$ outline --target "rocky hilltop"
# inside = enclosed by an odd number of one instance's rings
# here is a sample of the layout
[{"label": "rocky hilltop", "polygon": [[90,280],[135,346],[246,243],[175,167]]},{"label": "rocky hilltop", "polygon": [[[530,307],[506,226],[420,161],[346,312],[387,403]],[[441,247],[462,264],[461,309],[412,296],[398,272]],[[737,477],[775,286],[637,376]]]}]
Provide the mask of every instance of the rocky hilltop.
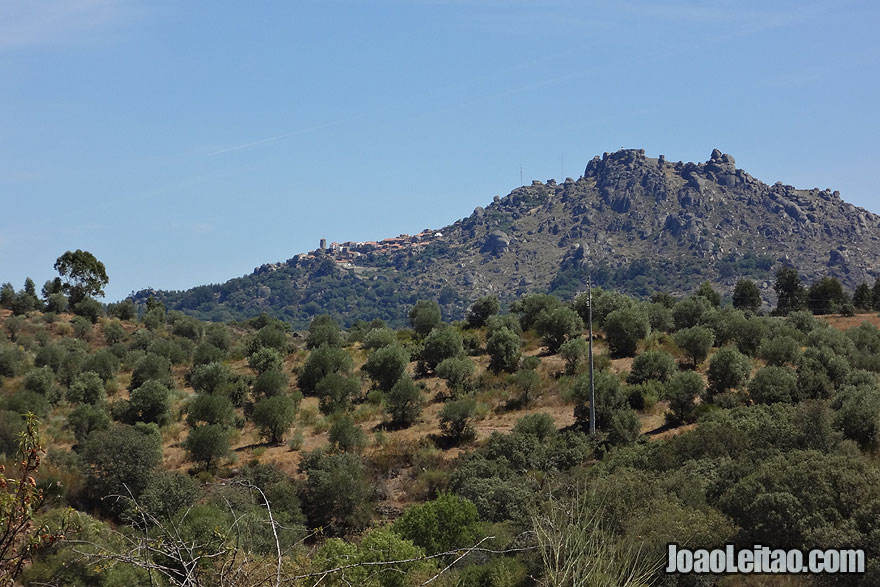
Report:
[{"label": "rocky hilltop", "polygon": [[[782,264],[795,266],[808,281],[832,274],[851,288],[880,276],[880,217],[843,201],[835,190],[799,189],[778,182],[769,186],[736,167],[734,158],[715,149],[705,163],[682,163],[647,157],[644,150],[626,149],[591,159],[580,179],[533,181],[447,227],[421,233],[432,235],[429,243],[414,237],[391,239],[404,245],[372,247],[377,243],[345,243],[352,246],[324,248],[258,269],[251,275],[222,284],[180,292],[138,292],[136,299],[155,294],[168,305],[206,318],[242,318],[265,310],[300,324],[319,311],[335,313],[348,322],[357,318],[381,317],[398,322],[404,313],[398,306],[424,296],[438,297],[450,315],[459,315],[472,299],[491,292],[507,300],[528,291],[550,291],[567,296],[583,288],[590,273],[599,284],[645,295],[657,290],[684,293],[706,278],[728,293],[739,276],[755,278],[769,299],[773,269]],[[344,293],[343,302],[330,288]]]}]

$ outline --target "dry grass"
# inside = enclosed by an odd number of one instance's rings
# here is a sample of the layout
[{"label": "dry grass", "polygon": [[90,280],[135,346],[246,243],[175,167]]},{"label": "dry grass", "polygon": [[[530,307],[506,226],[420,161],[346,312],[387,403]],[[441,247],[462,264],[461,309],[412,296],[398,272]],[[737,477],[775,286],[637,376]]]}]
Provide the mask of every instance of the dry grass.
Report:
[{"label": "dry grass", "polygon": [[839,315],[829,315],[817,316],[818,319],[837,329],[845,331],[851,328],[857,327],[866,322],[876,327],[880,327],[880,315],[874,311],[874,313],[858,314],[854,316],[850,317]]},{"label": "dry grass", "polygon": [[[412,466],[413,455],[430,451],[432,470],[448,470],[456,458],[482,444],[494,433],[509,433],[522,416],[535,413],[548,413],[560,429],[574,425],[574,405],[569,398],[573,378],[564,375],[565,362],[559,355],[547,355],[538,337],[531,333],[526,335],[524,355],[540,357],[541,390],[536,400],[528,406],[511,409],[507,401],[518,393],[506,374],[495,374],[488,370],[488,355],[473,357],[476,367],[474,378],[481,390],[476,396],[481,410],[475,424],[476,438],[471,444],[441,450],[433,446],[441,428],[439,414],[448,391],[445,382],[435,377],[420,378],[419,382],[425,385],[426,405],[418,421],[408,428],[399,430],[385,427],[386,417],[381,406],[363,402],[355,406],[356,421],[369,438],[365,454],[369,462],[388,469],[386,506],[402,508],[415,499],[423,499],[424,484],[418,481],[425,471]],[[221,468],[235,468],[252,461],[275,464],[291,476],[299,476],[297,469],[304,453],[328,445],[328,421],[319,413],[317,397],[305,397],[301,403],[297,422],[287,436],[302,433],[302,446],[297,450],[290,449],[286,443],[275,445],[263,442],[252,424],[247,422],[241,431],[233,431],[230,458],[221,463]],[[177,365],[172,371],[178,392],[172,409],[175,421],[163,429],[163,462],[167,469],[184,471],[193,469],[182,446],[188,432],[183,408],[195,392],[186,383],[187,366]],[[50,442],[57,446],[69,446],[71,441],[64,424],[65,412],[59,408],[50,417]],[[307,359],[308,352],[299,348],[284,359],[284,371],[289,375],[291,392],[295,388],[296,375]],[[665,405],[661,401],[650,412],[640,414],[642,431],[648,433],[662,427]],[[132,371],[126,370],[117,374],[112,399],[126,399]],[[56,339],[70,331],[71,314],[64,314],[48,329],[52,338]],[[103,328],[107,319],[102,319],[94,328],[89,339],[92,351],[105,347]],[[252,375],[245,358],[236,357],[226,362],[235,373]],[[611,360],[612,369],[618,374],[631,370],[632,358]],[[366,353],[359,347],[350,350],[354,360],[356,373],[366,360]],[[11,393],[21,385],[21,377],[3,382],[3,393]],[[608,353],[607,344],[600,337],[593,346],[597,357]],[[679,433],[686,428],[661,432],[656,438]],[[122,323],[130,335],[136,328],[132,323]],[[365,377],[362,391],[365,397],[370,383]],[[8,318],[10,311],[0,311],[0,319]],[[408,370],[414,372],[416,363],[411,363]]]}]

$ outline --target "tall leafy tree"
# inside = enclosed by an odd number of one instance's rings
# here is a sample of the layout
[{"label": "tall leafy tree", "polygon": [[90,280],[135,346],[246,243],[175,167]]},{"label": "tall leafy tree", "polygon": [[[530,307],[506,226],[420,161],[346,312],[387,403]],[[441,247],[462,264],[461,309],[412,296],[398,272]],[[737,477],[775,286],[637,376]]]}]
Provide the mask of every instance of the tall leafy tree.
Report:
[{"label": "tall leafy tree", "polygon": [[409,321],[411,326],[419,335],[424,336],[441,323],[441,313],[439,305],[434,300],[419,300],[411,310],[409,314]]},{"label": "tall leafy tree", "polygon": [[54,266],[63,280],[63,290],[69,295],[71,306],[91,296],[103,297],[104,293],[103,288],[109,281],[104,264],[100,261],[90,252],[78,249],[74,252],[68,251],[58,258]]},{"label": "tall leafy tree", "polygon": [[862,310],[870,310],[874,308],[875,300],[874,292],[866,282],[862,282],[856,289],[853,296],[853,303],[856,308]]},{"label": "tall leafy tree", "polygon": [[824,277],[811,286],[808,293],[808,307],[816,314],[822,314],[833,313],[839,311],[841,307],[849,301],[841,283],[837,278],[831,277]]},{"label": "tall leafy tree", "polygon": [[759,289],[753,280],[746,279],[739,279],[735,285],[733,295],[733,306],[737,309],[742,310],[746,310],[754,312],[760,308],[762,301]]},{"label": "tall leafy tree", "polygon": [[712,306],[716,307],[720,307],[721,301],[721,295],[714,289],[709,281],[703,281],[695,295],[704,298],[709,301]]},{"label": "tall leafy tree", "polygon": [[782,267],[777,272],[774,287],[778,297],[776,313],[780,315],[786,315],[791,312],[805,308],[807,292],[798,273],[794,268],[788,267]]},{"label": "tall leafy tree", "polygon": [[489,317],[498,313],[500,308],[500,304],[497,296],[492,295],[479,298],[470,308],[467,315],[467,321],[470,326],[475,328],[484,326]]}]

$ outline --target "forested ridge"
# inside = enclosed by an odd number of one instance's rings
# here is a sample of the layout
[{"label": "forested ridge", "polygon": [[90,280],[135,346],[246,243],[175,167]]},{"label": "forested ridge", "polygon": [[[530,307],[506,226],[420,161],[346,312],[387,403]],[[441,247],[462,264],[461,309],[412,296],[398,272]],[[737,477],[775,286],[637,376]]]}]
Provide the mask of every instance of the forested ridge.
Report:
[{"label": "forested ridge", "polygon": [[[234,322],[204,322],[167,307],[157,298],[104,305],[96,300],[109,278],[102,263],[83,250],[58,257],[59,278],[38,289],[32,281],[0,287],[0,454],[5,455],[0,488],[0,579],[30,585],[443,585],[483,586],[576,585],[873,585],[877,583],[880,474],[875,457],[880,439],[880,284],[863,283],[851,291],[832,275],[805,281],[793,267],[781,267],[771,276],[776,304],[769,310],[755,281],[740,275],[728,295],[705,282],[682,296],[656,291],[646,299],[599,287],[568,299],[529,292],[506,304],[491,294],[476,299],[459,320],[451,320],[437,300],[425,296],[399,305],[395,329],[379,318],[342,325],[332,316],[318,314],[301,333],[269,314]],[[760,544],[784,548],[862,548],[867,556],[867,574],[755,578],[663,574],[667,542],[672,542],[700,548]],[[595,436],[588,431],[590,376],[586,322],[594,323]]]}]

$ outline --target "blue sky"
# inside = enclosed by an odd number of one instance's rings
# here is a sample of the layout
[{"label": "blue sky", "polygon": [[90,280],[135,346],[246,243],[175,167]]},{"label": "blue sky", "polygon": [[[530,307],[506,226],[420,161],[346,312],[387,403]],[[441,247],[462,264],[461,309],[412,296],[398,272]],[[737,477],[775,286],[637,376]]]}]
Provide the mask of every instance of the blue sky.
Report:
[{"label": "blue sky", "polygon": [[106,0],[0,1],[0,279],[20,287],[28,274],[40,284],[53,275],[53,260],[67,249],[87,248],[106,264],[110,278],[108,302],[145,287],[176,289],[223,281],[316,247],[319,240],[371,240],[448,224],[519,185],[521,164],[525,180],[579,177],[591,156],[627,146],[675,160],[705,161],[714,147],[735,156],[738,165],[764,181],[840,190],[843,198],[877,213],[880,44],[875,40],[880,8],[878,2],[804,1],[714,3],[677,1],[421,0],[238,2],[117,2]]}]

